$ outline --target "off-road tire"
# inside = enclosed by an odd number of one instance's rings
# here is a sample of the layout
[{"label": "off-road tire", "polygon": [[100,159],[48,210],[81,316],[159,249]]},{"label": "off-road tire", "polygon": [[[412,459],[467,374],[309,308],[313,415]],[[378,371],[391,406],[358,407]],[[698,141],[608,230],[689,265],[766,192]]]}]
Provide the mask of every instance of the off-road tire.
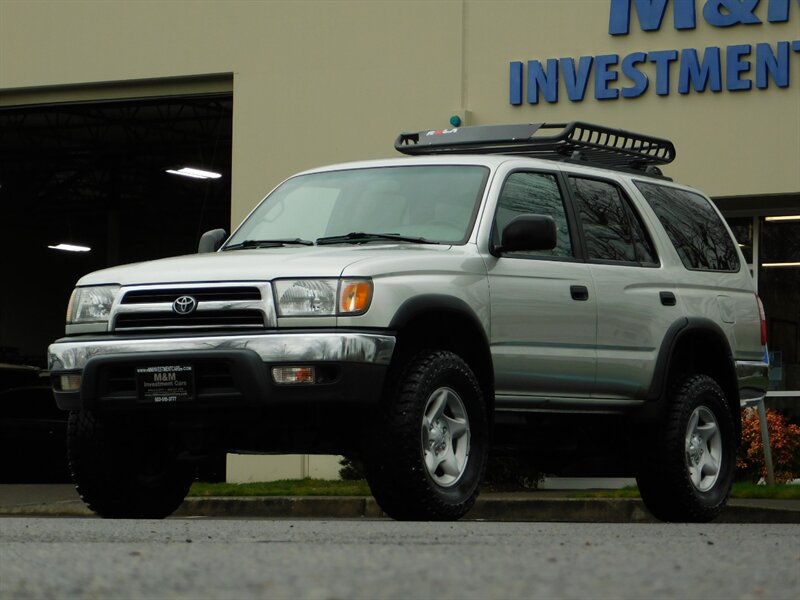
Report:
[{"label": "off-road tire", "polygon": [[[363,454],[366,477],[372,492],[383,511],[392,518],[399,520],[457,520],[469,511],[476,499],[485,469],[488,450],[488,422],[481,389],[475,376],[467,364],[453,352],[428,350],[418,353],[403,366],[390,374],[382,404],[374,429],[365,436],[369,443]],[[468,451],[462,470],[456,476],[432,474],[425,461],[425,445],[429,453],[437,440],[422,431],[424,422],[429,423],[424,411],[436,394],[442,394],[443,389],[448,396],[448,402],[465,410],[468,433],[459,432],[460,438],[451,444],[462,452],[465,434]],[[449,416],[443,422],[453,423]]]},{"label": "off-road tire", "polygon": [[78,493],[90,509],[103,518],[144,518],[159,519],[167,517],[179,507],[185,497],[194,478],[193,465],[176,460],[175,449],[164,432],[157,433],[134,426],[120,418],[102,416],[90,411],[75,411],[70,413],[68,424],[68,457],[71,474]]},{"label": "off-road tire", "polygon": [[[643,459],[639,466],[637,481],[642,498],[648,510],[659,520],[671,522],[709,522],[719,515],[728,500],[735,470],[736,437],[732,413],[724,393],[715,380],[706,375],[695,374],[678,379],[672,387],[668,407],[662,422],[649,432],[652,436],[649,441],[644,439]],[[693,415],[700,415],[701,422],[714,423],[717,432],[710,435],[719,437],[711,443],[699,440],[702,436],[692,436]],[[715,479],[711,474],[700,484],[692,481],[691,473],[699,471],[694,463],[706,460],[719,464]],[[711,431],[715,428],[707,425],[706,430]]]}]

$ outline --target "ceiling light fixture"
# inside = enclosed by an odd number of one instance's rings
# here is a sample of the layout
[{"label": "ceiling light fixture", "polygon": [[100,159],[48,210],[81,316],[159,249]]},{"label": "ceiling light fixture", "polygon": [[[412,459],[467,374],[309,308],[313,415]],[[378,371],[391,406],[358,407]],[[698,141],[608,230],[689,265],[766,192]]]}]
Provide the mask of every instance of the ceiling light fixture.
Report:
[{"label": "ceiling light fixture", "polygon": [[48,245],[48,248],[55,250],[74,252],[87,252],[92,251],[90,247],[76,245],[64,243],[61,243],[57,245]]},{"label": "ceiling light fixture", "polygon": [[223,176],[219,173],[188,167],[183,167],[179,169],[167,169],[166,172],[172,174],[198,179],[217,179]]},{"label": "ceiling light fixture", "polygon": [[800,267],[800,262],[783,262],[781,263],[762,263],[762,267],[768,268],[771,267]]},{"label": "ceiling light fixture", "polygon": [[765,217],[765,220],[769,222],[778,221],[795,221],[800,220],[800,215],[785,215],[783,216],[771,216]]}]

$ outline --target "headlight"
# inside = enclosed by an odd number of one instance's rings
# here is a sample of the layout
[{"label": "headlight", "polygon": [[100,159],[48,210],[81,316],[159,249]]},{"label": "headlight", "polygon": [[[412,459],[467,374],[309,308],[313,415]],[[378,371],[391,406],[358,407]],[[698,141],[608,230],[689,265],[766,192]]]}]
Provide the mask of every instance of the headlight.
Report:
[{"label": "headlight", "polygon": [[113,303],[119,290],[119,285],[107,286],[85,287],[75,288],[70,299],[67,310],[67,324],[103,322],[108,320]]},{"label": "headlight", "polygon": [[278,315],[283,317],[353,315],[363,314],[369,306],[372,293],[372,284],[370,280],[360,279],[305,279],[301,280],[276,280],[274,285]]}]

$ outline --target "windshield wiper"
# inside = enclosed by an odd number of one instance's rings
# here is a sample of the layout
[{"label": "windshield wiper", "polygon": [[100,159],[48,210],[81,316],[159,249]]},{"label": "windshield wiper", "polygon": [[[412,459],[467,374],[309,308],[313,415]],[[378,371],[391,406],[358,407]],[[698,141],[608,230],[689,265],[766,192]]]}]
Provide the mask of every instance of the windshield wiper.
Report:
[{"label": "windshield wiper", "polygon": [[406,236],[394,233],[351,232],[345,235],[331,236],[318,238],[315,242],[319,245],[342,243],[362,243],[379,240],[385,240],[429,244],[438,244],[438,242],[422,237]]},{"label": "windshield wiper", "polygon": [[315,242],[299,238],[287,238],[285,239],[249,239],[239,243],[229,245],[223,248],[223,251],[228,250],[256,248],[275,247],[279,247],[290,244],[313,246]]}]

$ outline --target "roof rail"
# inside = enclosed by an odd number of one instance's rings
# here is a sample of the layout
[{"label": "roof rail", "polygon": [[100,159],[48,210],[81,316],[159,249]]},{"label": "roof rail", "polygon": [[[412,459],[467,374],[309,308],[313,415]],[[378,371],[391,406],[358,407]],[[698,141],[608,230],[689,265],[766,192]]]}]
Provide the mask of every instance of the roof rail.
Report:
[{"label": "roof rail", "polygon": [[[557,160],[567,160],[591,163],[608,168],[634,169],[644,171],[658,171],[655,166],[672,162],[676,154],[673,143],[669,140],[577,121],[559,124],[541,123],[479,126],[423,131],[415,133],[401,133],[395,141],[395,148],[402,153],[410,155],[428,155],[457,153],[468,154],[505,154]],[[551,135],[541,135],[555,130]]]}]

